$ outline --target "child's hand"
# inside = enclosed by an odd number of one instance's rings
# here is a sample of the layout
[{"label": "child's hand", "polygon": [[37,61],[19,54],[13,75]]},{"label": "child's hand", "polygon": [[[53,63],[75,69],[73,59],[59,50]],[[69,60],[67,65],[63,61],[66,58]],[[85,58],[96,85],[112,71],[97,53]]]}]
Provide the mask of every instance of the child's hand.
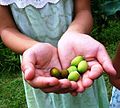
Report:
[{"label": "child's hand", "polygon": [[[63,68],[67,68],[70,64],[70,62],[75,56],[80,55],[84,56],[85,58],[88,62],[89,66],[89,70],[84,74],[83,75],[81,79],[77,82],[79,87],[77,91],[80,92],[85,89],[92,85],[93,81],[97,78],[102,75],[103,71],[103,69],[109,74],[115,74],[115,71],[113,67],[110,59],[103,45],[91,37],[87,35],[76,32],[66,32],[61,38],[59,41],[58,46],[59,57],[61,62],[61,64]],[[81,82],[82,80],[82,84],[81,86]]]},{"label": "child's hand", "polygon": [[69,83],[71,82],[65,79],[57,80],[59,79],[50,76],[50,72],[49,72],[52,67],[58,67],[56,68],[61,69],[61,66],[58,57],[58,53],[56,48],[51,45],[47,43],[39,43],[30,48],[23,53],[23,55],[21,67],[24,74],[25,79],[29,84],[35,88],[38,88],[45,92],[51,92],[64,93],[69,92],[69,90],[70,88],[75,89],[77,88],[77,84],[73,82],[74,83]]}]

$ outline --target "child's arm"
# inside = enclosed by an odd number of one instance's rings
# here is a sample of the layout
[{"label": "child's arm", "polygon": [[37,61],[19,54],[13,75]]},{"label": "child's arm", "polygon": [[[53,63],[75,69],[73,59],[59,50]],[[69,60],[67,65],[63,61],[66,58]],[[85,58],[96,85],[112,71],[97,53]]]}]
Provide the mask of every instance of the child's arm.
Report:
[{"label": "child's arm", "polygon": [[27,49],[34,45],[34,44],[38,43],[38,42],[26,36],[18,31],[16,26],[10,13],[9,7],[1,6],[0,7],[0,34],[1,38],[5,45],[14,51],[18,53],[22,53]]},{"label": "child's arm", "polygon": [[[70,86],[73,90],[73,86],[71,86],[70,81],[64,79],[59,81],[59,80],[49,75],[49,69],[50,69],[55,66],[56,67],[60,69],[61,68],[57,53],[57,49],[51,45],[46,43],[41,43],[34,40],[26,36],[18,31],[16,26],[13,20],[8,7],[0,6],[0,34],[1,38],[5,45],[14,51],[19,53],[23,53],[22,65],[21,66],[24,73],[25,80],[33,87],[38,88],[45,92],[54,92],[58,91],[63,93],[65,89],[70,89]],[[76,89],[77,85],[78,84],[74,84],[74,89]]]},{"label": "child's arm", "polygon": [[73,30],[81,33],[89,34],[91,32],[93,25],[93,20],[91,12],[91,5],[90,0],[76,0],[74,1],[75,3],[75,17],[72,23],[69,27],[68,30],[72,30],[73,32]]},{"label": "child's arm", "polygon": [[58,43],[58,47],[59,57],[63,68],[65,68],[69,67],[70,62],[74,57],[78,55],[83,55],[87,60],[90,68],[84,75],[83,73],[82,82],[81,84],[80,79],[78,82],[79,87],[77,91],[80,92],[81,92],[82,85],[83,85],[83,92],[85,87],[86,88],[87,88],[92,85],[93,81],[102,75],[103,71],[103,68],[108,74],[112,74],[112,75],[116,74],[116,73],[112,65],[111,59],[109,57],[105,48],[102,44],[91,37],[91,36],[85,34],[89,34],[92,28],[93,21],[91,13],[90,4],[90,0],[75,0],[75,17],[72,23],[68,29],[63,35],[59,41]]}]

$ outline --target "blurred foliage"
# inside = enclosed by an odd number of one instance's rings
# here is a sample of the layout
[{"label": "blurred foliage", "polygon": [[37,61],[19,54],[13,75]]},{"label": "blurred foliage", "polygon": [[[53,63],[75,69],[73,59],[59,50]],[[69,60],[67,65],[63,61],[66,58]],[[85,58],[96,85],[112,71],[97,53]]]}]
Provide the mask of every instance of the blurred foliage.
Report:
[{"label": "blurred foliage", "polygon": [[109,25],[108,24],[109,17],[113,17],[113,15],[115,19],[115,17],[119,19],[120,19],[120,0],[92,0],[91,3],[92,1],[91,5],[92,3],[92,12],[94,19],[94,20],[99,28],[99,30],[100,32],[102,28]]},{"label": "blurred foliage", "polygon": [[94,14],[103,14],[107,16],[109,15],[113,15],[118,11],[120,11],[120,0],[91,0],[92,2],[92,8],[94,12]]}]

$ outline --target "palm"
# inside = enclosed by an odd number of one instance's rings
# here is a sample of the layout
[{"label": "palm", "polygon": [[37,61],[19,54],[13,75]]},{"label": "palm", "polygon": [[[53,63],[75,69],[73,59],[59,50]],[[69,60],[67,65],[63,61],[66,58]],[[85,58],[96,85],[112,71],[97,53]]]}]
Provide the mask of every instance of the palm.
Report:
[{"label": "palm", "polygon": [[[97,78],[102,74],[104,66],[106,70],[107,68],[108,70],[107,69],[108,73],[110,69],[107,66],[106,68],[106,63],[109,63],[110,65],[110,60],[105,49],[101,43],[100,45],[100,43],[89,36],[84,34],[81,34],[76,32],[73,32],[69,33],[65,33],[60,40],[58,44],[58,49],[61,62],[63,68],[67,68],[69,66],[70,62],[75,56],[79,55],[83,55],[88,62],[89,66],[89,71],[88,71],[83,75],[82,80],[83,87],[87,88],[88,87],[93,83],[93,80]],[[102,67],[103,65],[103,68]]]},{"label": "palm", "polygon": [[50,77],[50,73],[49,71],[52,67],[56,67],[60,69],[61,68],[60,65],[57,54],[57,52],[56,48],[50,45],[51,44],[46,44],[40,43],[36,45],[25,51],[23,54],[22,65],[21,63],[22,70],[25,74],[24,73],[25,77],[25,80],[29,81],[29,82],[33,87],[42,88],[52,85],[56,85],[60,82],[55,78]]},{"label": "palm", "polygon": [[58,93],[69,92],[70,87],[76,89],[77,85],[78,84],[73,83],[71,84],[68,80],[64,79],[63,80],[59,80],[56,78],[50,76],[50,72],[49,72],[52,67],[58,67],[56,68],[61,69],[61,66],[58,57],[57,49],[51,45],[49,44],[44,43],[40,43],[33,46],[33,47],[25,51],[23,55],[22,64],[22,70],[25,74],[25,80],[32,86],[36,88],[39,88],[45,92],[56,92]]},{"label": "palm", "polygon": [[101,44],[93,39],[89,36],[86,35],[80,36],[82,34],[77,33],[73,33],[72,35],[72,33],[68,36],[67,36],[68,34],[64,36],[63,37],[59,42],[58,46],[59,56],[60,54],[60,59],[62,62],[63,69],[64,68],[68,67],[71,60],[73,58],[77,55],[82,55],[89,61],[94,61],[94,60],[96,61],[98,55],[97,55],[101,46],[102,46]]},{"label": "palm", "polygon": [[24,51],[23,57],[24,63],[29,62],[31,62],[35,67],[34,66],[35,71],[35,75],[39,75],[38,74],[42,76],[45,75],[50,76],[48,71],[53,67],[56,67],[61,68],[60,65],[57,54],[57,52],[56,48],[50,45],[46,44],[39,44],[37,45],[36,45],[33,47],[29,49],[25,52]]}]

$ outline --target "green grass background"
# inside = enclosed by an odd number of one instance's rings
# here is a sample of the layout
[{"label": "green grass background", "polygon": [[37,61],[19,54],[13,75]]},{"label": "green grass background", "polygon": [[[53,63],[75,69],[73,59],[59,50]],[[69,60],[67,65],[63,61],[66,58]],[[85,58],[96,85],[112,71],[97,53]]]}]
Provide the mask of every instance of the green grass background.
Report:
[{"label": "green grass background", "polygon": [[[4,46],[1,40],[0,41],[0,108],[27,108],[26,106],[26,102],[25,98],[23,85],[21,73],[20,68],[19,55],[16,54],[9,49]],[[99,41],[104,44],[111,58],[114,56],[117,45],[120,39],[120,20],[115,18],[113,18],[107,20],[107,24],[105,27],[104,25],[100,26],[96,23],[94,26],[93,32],[92,32],[91,36],[92,36]],[[107,88],[109,100],[111,96],[112,85],[111,87],[111,84],[109,82],[108,78],[106,74],[104,74],[104,76]]]}]

